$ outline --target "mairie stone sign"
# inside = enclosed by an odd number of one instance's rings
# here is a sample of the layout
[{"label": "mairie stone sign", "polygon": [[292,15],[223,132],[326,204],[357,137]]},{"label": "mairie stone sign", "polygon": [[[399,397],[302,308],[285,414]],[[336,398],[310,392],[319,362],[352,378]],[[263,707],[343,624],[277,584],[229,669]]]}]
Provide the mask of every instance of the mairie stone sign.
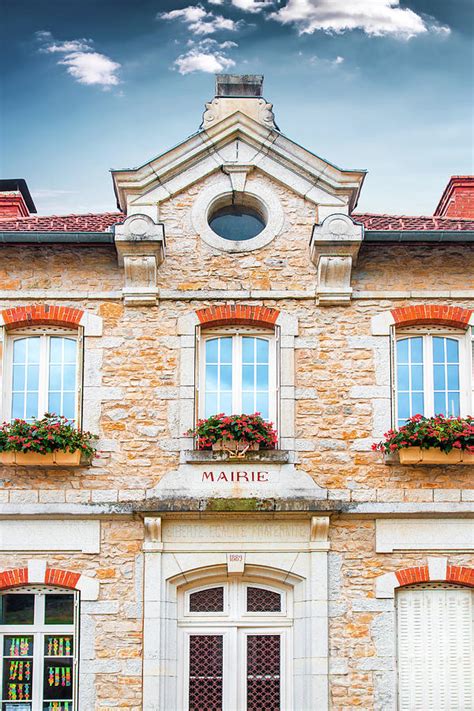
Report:
[{"label": "mairie stone sign", "polygon": [[157,496],[172,496],[204,498],[211,497],[239,498],[252,497],[266,498],[273,497],[301,497],[326,498],[326,491],[317,485],[307,473],[296,468],[294,464],[278,464],[266,462],[231,461],[233,462],[209,461],[209,462],[181,464],[176,471],[168,472],[161,480],[155,490]]}]

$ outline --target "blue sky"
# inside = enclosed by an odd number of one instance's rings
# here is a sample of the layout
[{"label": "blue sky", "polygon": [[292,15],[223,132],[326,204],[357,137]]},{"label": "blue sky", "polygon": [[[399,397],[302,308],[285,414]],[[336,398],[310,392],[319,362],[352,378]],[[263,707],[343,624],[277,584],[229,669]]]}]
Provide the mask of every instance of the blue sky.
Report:
[{"label": "blue sky", "polygon": [[1,177],[26,178],[40,214],[115,210],[115,203],[109,169],[140,165],[198,130],[205,102],[214,96],[214,71],[265,74],[264,97],[273,102],[277,123],[287,136],[342,168],[365,168],[369,171],[358,207],[360,211],[431,215],[450,175],[472,173],[472,127],[473,114],[472,37],[473,17],[471,0],[351,0],[203,0],[199,3],[140,0],[18,0],[3,5],[1,144]]}]

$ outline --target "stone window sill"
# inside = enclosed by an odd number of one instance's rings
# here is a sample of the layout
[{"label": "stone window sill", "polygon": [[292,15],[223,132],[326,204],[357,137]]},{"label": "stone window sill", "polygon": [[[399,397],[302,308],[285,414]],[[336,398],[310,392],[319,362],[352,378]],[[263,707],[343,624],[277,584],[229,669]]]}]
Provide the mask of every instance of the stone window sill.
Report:
[{"label": "stone window sill", "polygon": [[239,456],[226,452],[206,450],[189,450],[185,452],[185,462],[190,463],[225,462],[230,461],[259,462],[282,464],[288,463],[289,459],[289,454],[288,450],[268,450],[248,451],[243,456]]}]

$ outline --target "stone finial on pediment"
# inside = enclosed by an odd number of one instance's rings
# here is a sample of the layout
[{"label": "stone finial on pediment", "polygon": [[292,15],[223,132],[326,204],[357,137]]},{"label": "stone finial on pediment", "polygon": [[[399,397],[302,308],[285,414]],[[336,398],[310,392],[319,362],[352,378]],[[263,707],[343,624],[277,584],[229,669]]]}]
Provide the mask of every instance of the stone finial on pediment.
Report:
[{"label": "stone finial on pediment", "polygon": [[273,111],[273,105],[261,97],[216,97],[211,101],[206,103],[201,128],[205,130],[233,113],[240,112],[249,116],[265,126],[273,129],[277,128]]},{"label": "stone finial on pediment", "polygon": [[363,239],[363,226],[356,223],[348,216],[343,214],[334,214],[329,216],[319,225],[314,225],[310,245],[310,256],[317,269],[317,297],[319,305],[344,305],[350,303],[352,292],[351,281],[352,267],[356,264],[358,255]]},{"label": "stone finial on pediment", "polygon": [[134,214],[129,217],[121,224],[115,227],[115,244],[118,256],[119,265],[124,267],[125,275],[125,281],[123,289],[123,297],[126,305],[157,305],[157,271],[165,256],[165,243],[164,228],[162,224],[155,223],[149,216],[141,214]]}]

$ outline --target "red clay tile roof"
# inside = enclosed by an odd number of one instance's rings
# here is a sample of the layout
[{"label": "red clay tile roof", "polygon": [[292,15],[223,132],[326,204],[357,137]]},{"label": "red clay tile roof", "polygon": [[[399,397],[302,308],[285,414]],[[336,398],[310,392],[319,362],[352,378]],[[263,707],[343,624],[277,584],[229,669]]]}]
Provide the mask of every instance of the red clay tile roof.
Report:
[{"label": "red clay tile roof", "polygon": [[[124,220],[126,215],[118,212],[97,214],[77,214],[58,216],[32,216],[15,219],[0,217],[0,231],[77,232],[107,232],[111,226]],[[450,218],[423,216],[399,216],[365,213],[356,213],[352,214],[354,220],[363,224],[367,230],[385,231],[460,230],[474,230],[474,219]]]},{"label": "red clay tile roof", "polygon": [[0,231],[11,231],[66,232],[104,232],[108,231],[109,227],[117,223],[122,222],[125,217],[122,213],[115,212],[113,213],[91,214],[75,214],[59,216],[32,216],[15,219],[10,218],[0,218]]},{"label": "red clay tile roof", "polygon": [[352,218],[357,222],[361,222],[364,226],[366,230],[381,231],[418,231],[429,230],[438,231],[447,230],[451,231],[474,230],[474,219],[452,218],[446,218],[427,216],[398,216],[367,213],[353,213]]}]

